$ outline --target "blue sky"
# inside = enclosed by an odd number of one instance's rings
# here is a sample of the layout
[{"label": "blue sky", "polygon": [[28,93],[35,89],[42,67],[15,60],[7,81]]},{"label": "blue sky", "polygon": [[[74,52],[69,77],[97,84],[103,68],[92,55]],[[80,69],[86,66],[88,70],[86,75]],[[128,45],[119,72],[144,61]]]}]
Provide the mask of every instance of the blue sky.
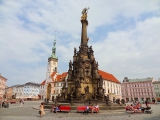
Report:
[{"label": "blue sky", "polygon": [[23,84],[27,82],[33,82],[40,83],[46,78],[47,62],[48,57],[51,53],[52,46],[55,38],[55,31],[57,31],[56,39],[57,41],[57,55],[59,59],[58,66],[58,70],[60,74],[64,72],[68,71],[68,62],[73,59],[74,47],[79,48],[81,38],[81,21],[80,23],[81,12],[84,7],[90,7],[88,14],[88,33],[89,41],[88,45],[93,47],[95,57],[99,64],[99,69],[112,74],[120,81],[122,81],[124,77],[133,78],[138,78],[153,77],[157,80],[160,76],[160,39],[160,0],[113,0],[115,1],[107,0],[76,0],[78,1],[70,0],[65,1],[55,0],[23,0],[19,1],[13,0],[2,0],[0,3],[0,46],[1,50],[0,55],[0,71],[1,75],[7,78],[7,85],[9,86],[19,84]]}]

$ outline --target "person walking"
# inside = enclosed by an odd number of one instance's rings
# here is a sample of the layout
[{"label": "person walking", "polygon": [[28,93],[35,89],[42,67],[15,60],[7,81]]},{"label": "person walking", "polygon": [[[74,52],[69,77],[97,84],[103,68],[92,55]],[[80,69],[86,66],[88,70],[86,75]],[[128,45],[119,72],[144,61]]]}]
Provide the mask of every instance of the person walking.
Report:
[{"label": "person walking", "polygon": [[2,109],[4,107],[5,101],[3,101],[2,104]]},{"label": "person walking", "polygon": [[24,105],[24,103],[23,99],[20,99],[19,103],[20,101],[20,106],[21,108],[23,103]]},{"label": "person walking", "polygon": [[148,106],[148,101],[146,99],[145,104],[147,108]]},{"label": "person walking", "polygon": [[45,115],[44,107],[44,103],[42,102],[40,106],[40,109],[39,112],[41,118],[44,114]]}]

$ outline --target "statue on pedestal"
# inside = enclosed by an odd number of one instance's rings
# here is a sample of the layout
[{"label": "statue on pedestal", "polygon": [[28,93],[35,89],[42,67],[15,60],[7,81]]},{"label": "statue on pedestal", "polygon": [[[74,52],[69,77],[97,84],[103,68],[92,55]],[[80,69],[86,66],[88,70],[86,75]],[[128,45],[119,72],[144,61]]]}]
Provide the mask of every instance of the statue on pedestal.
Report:
[{"label": "statue on pedestal", "polygon": [[85,89],[85,93],[89,93],[89,87],[88,85]]},{"label": "statue on pedestal", "polygon": [[76,57],[77,50],[76,52],[76,48],[74,48],[74,54]]},{"label": "statue on pedestal", "polygon": [[82,12],[82,15],[81,20],[87,20],[87,14],[89,7],[88,8],[84,8]]},{"label": "statue on pedestal", "polygon": [[72,70],[72,63],[70,59],[69,65],[69,69]]}]

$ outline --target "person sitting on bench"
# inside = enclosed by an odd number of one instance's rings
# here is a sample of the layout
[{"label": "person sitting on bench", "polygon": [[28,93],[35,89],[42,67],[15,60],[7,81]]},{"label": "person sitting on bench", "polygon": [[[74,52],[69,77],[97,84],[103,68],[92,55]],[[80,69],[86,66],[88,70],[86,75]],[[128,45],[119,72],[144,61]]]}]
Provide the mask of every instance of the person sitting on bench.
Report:
[{"label": "person sitting on bench", "polygon": [[90,109],[90,106],[89,108],[90,104],[89,106],[86,106],[86,108],[83,113],[84,114],[85,113],[89,113]]},{"label": "person sitting on bench", "polygon": [[92,110],[92,114],[94,110],[95,111],[98,113],[99,113],[99,106],[96,102],[96,104]]},{"label": "person sitting on bench", "polygon": [[53,112],[56,113],[59,109],[58,105],[56,104],[51,107],[51,112],[55,111]]}]

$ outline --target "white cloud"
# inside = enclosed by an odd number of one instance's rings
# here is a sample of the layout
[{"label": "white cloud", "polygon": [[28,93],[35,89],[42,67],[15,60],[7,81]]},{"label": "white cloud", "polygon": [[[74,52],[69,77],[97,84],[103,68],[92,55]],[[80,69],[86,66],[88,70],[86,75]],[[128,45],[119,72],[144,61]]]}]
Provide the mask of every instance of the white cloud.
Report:
[{"label": "white cloud", "polygon": [[[74,47],[78,48],[80,44],[81,30],[81,22],[80,24],[81,10],[85,7],[90,7],[88,15],[88,19],[89,23],[88,30],[90,37],[89,45],[92,44],[96,59],[99,63],[101,69],[111,73],[120,80],[122,80],[124,76],[133,77],[159,77],[159,70],[158,66],[160,62],[159,57],[159,43],[158,38],[160,38],[159,33],[160,29],[159,28],[160,2],[157,0],[149,1],[134,1],[130,0],[126,1],[119,0],[113,1],[108,1],[103,0],[95,1],[87,0],[72,1],[74,0],[62,1],[40,0],[34,1],[30,0],[24,1],[9,1],[3,0],[0,6],[0,43],[2,50],[0,53],[0,60],[1,72],[8,80],[7,84],[10,85],[32,81],[42,82],[45,78],[48,54],[51,53],[52,45],[55,36],[54,31],[58,30],[57,39],[57,51],[59,59],[59,71],[63,72],[68,70],[68,62],[73,59],[73,51]],[[109,26],[116,28],[120,28],[116,30],[110,30],[113,28],[106,28]],[[130,18],[132,21],[130,25],[126,24]],[[108,31],[101,32],[102,28]],[[95,34],[99,37],[95,40]],[[125,23],[121,23],[122,20]],[[122,27],[118,27],[122,25]]]},{"label": "white cloud", "polygon": [[[156,77],[157,80],[158,75],[160,59],[158,56],[160,56],[160,53],[157,51],[160,51],[160,42],[159,40],[160,36],[159,31],[160,33],[160,28],[156,26],[160,26],[160,17],[153,17],[155,18],[150,18],[142,22],[137,22],[135,29],[127,31],[120,31],[108,33],[108,35],[104,41],[100,43],[96,44],[93,45],[96,46],[101,46],[99,49],[95,48],[95,55],[97,56],[98,60],[100,63],[100,68],[110,72],[111,73],[112,73],[116,76],[121,80],[122,80],[124,76],[127,76],[131,78],[140,77]],[[103,56],[103,59],[100,57]]]}]

